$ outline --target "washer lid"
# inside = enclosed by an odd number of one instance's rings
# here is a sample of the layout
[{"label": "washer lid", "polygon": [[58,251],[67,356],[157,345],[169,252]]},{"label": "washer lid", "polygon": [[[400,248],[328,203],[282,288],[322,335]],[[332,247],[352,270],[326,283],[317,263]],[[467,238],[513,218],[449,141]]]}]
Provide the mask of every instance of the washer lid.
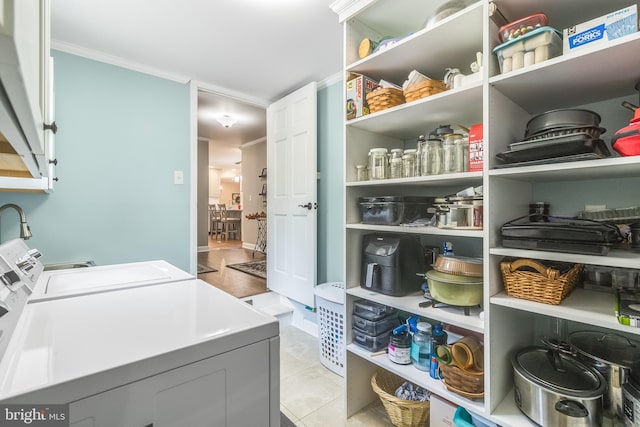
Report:
[{"label": "washer lid", "polygon": [[581,331],[569,334],[569,344],[579,352],[590,359],[596,359],[603,362],[629,368],[635,364],[640,363],[640,342],[628,339],[628,338],[619,334],[611,333],[605,333],[593,331]]},{"label": "washer lid", "polygon": [[596,397],[603,394],[606,389],[606,381],[601,374],[574,358],[558,351],[541,347],[532,346],[520,350],[512,356],[513,368],[528,380],[545,389],[555,392],[575,397]]}]

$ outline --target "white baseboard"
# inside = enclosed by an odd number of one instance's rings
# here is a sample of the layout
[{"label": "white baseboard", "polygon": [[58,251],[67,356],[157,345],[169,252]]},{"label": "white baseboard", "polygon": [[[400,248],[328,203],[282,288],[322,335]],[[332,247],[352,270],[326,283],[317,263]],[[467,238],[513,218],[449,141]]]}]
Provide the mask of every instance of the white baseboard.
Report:
[{"label": "white baseboard", "polygon": [[197,248],[197,252],[208,252],[210,250],[208,246],[198,246]]},{"label": "white baseboard", "polygon": [[255,247],[255,243],[248,242],[244,242],[243,240],[242,244],[242,248],[250,250],[253,250]]}]

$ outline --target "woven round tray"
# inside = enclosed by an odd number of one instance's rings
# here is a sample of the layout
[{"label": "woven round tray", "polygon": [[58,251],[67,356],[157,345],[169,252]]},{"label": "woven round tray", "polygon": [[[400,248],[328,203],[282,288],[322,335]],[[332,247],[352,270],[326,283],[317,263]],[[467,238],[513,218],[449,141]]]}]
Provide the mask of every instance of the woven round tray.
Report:
[{"label": "woven round tray", "polygon": [[395,396],[395,390],[403,384],[406,380],[388,371],[381,371],[375,373],[371,379],[371,384],[374,391],[379,397],[392,423],[397,427],[409,427],[427,425],[429,420],[430,410],[430,402],[415,402],[399,398]]},{"label": "woven round tray", "polygon": [[512,262],[506,261],[501,262],[500,267],[506,292],[509,296],[543,303],[556,305],[561,303],[577,285],[580,279],[583,268],[583,264],[576,264],[563,275],[559,270],[545,266],[531,259],[520,259]]},{"label": "woven round tray", "polygon": [[484,371],[476,371],[464,370],[453,364],[438,364],[441,374],[441,379],[443,380],[445,387],[451,391],[471,399],[480,398],[484,395]]},{"label": "woven round tray", "polygon": [[366,99],[371,113],[374,113],[389,108],[405,103],[404,95],[402,91],[394,88],[378,88],[366,95]]},{"label": "woven round tray", "polygon": [[447,90],[446,84],[440,80],[426,80],[409,86],[404,90],[404,94],[406,102],[411,102]]}]

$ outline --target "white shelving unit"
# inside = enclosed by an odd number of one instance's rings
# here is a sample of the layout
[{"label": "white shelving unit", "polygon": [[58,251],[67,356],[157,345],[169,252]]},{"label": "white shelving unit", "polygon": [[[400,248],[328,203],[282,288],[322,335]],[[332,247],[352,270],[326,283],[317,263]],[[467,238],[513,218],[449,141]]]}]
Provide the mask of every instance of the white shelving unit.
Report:
[{"label": "white shelving unit", "polygon": [[[391,306],[403,311],[485,336],[485,400],[472,401],[446,390],[442,384],[416,368],[394,364],[385,355],[375,356],[354,344],[347,345],[346,396],[347,417],[354,414],[378,398],[371,390],[370,377],[376,369],[384,368],[503,426],[533,426],[515,405],[510,355],[519,348],[539,343],[540,336],[563,330],[608,330],[638,339],[640,329],[619,325],[614,315],[614,295],[578,289],[557,306],[506,296],[498,264],[505,256],[626,268],[640,268],[640,253],[617,249],[604,256],[502,248],[499,229],[504,223],[527,214],[529,203],[542,200],[551,204],[551,215],[574,216],[588,204],[605,204],[610,208],[640,206],[640,156],[623,158],[612,151],[611,159],[499,169],[495,155],[522,138],[528,121],[536,114],[559,108],[586,108],[600,113],[606,142],[616,130],[628,125],[633,115],[620,105],[623,100],[638,104],[638,94],[633,87],[640,79],[640,33],[576,51],[508,74],[501,74],[492,48],[498,45],[497,26],[490,18],[489,0],[482,0],[430,27],[424,25],[441,2],[377,0],[338,0],[332,5],[344,24],[345,73],[353,72],[401,84],[412,69],[440,80],[449,66],[459,68],[465,75],[478,50],[484,53],[483,81],[344,122],[345,186],[346,303],[345,310],[347,343],[351,342],[351,313],[354,300],[365,299]],[[483,315],[475,309],[466,317],[459,308],[419,308],[420,294],[392,298],[360,287],[362,236],[367,233],[403,233],[416,235],[428,247],[452,239],[457,254],[484,257],[484,286]],[[414,148],[417,137],[442,124],[484,123],[485,165],[482,172],[360,182],[355,180],[355,165],[365,163],[369,148]],[[448,230],[429,227],[376,226],[361,224],[358,197],[387,195],[438,196],[476,185],[484,185],[484,230]],[[495,3],[509,21],[541,11],[549,16],[549,25],[560,30],[630,5],[635,0],[540,0],[536,2],[502,0]],[[405,35],[404,39],[389,48],[360,60],[356,54],[360,40]]]}]

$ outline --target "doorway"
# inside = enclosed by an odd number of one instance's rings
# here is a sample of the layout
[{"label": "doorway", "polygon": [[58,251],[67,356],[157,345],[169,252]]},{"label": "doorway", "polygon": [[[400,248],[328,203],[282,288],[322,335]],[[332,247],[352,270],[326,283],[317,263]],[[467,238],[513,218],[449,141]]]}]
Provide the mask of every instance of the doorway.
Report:
[{"label": "doorway", "polygon": [[[258,225],[254,218],[259,213],[266,215],[266,198],[260,195],[266,181],[260,177],[266,166],[266,108],[255,103],[199,87],[197,91],[198,179],[197,187],[198,245],[197,261],[199,278],[239,298],[244,298],[267,292],[266,281],[266,257],[264,253],[255,249],[258,238]],[[224,210],[220,210],[220,205],[224,205]],[[264,275],[260,271],[263,265]]]}]

